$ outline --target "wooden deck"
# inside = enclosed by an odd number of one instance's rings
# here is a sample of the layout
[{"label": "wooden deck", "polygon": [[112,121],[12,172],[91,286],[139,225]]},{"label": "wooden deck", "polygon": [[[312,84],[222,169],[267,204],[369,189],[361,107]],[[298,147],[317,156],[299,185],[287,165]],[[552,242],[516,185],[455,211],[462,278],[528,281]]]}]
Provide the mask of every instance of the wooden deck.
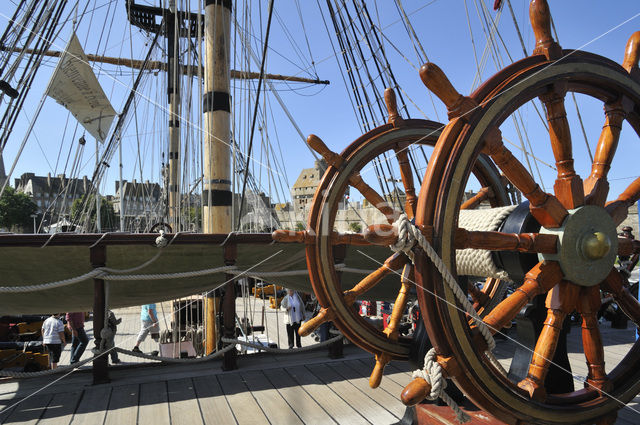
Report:
[{"label": "wooden deck", "polygon": [[398,422],[405,410],[398,398],[400,391],[411,380],[405,364],[389,365],[380,389],[372,390],[368,387],[368,376],[374,364],[369,354],[351,346],[345,350],[345,358],[338,360],[329,360],[325,351],[287,355],[259,354],[250,359],[240,358],[238,371],[222,372],[219,360],[199,365],[145,366],[123,366],[111,368],[112,383],[91,386],[92,374],[87,370],[79,371],[59,380],[55,377],[12,380],[0,384],[0,409],[6,409],[0,416],[0,424],[27,424],[134,424],[138,423],[169,424],[321,424],[328,423],[351,424],[387,424]]},{"label": "wooden deck", "polygon": [[[27,379],[0,379],[0,424],[170,424],[390,424],[398,422],[406,410],[399,400],[400,391],[411,380],[408,363],[391,362],[379,389],[373,390],[368,387],[368,379],[373,366],[372,355],[348,344],[344,359],[330,360],[325,349],[313,352],[274,355],[265,353],[239,357],[239,370],[223,372],[219,360],[195,364],[166,365],[121,355],[123,363],[110,369],[111,384],[93,385],[90,364],[71,374]],[[604,324],[602,330],[608,370],[620,361],[635,340],[634,329],[615,330]],[[129,350],[134,344],[139,328],[139,309],[119,309],[116,314],[124,320],[119,328],[116,343]],[[579,377],[587,374],[578,327],[573,327],[569,335],[569,354],[573,371]],[[620,410],[616,424],[627,425],[640,423],[640,396]],[[286,335],[282,321],[267,325],[268,337],[286,348]],[[495,354],[507,369],[514,343],[500,339]],[[158,347],[149,337],[140,347],[148,352]],[[68,364],[68,347],[61,361],[62,365]],[[313,343],[309,337],[303,341],[303,346]],[[91,321],[86,325],[91,336]],[[576,380],[576,388],[582,384]]]}]

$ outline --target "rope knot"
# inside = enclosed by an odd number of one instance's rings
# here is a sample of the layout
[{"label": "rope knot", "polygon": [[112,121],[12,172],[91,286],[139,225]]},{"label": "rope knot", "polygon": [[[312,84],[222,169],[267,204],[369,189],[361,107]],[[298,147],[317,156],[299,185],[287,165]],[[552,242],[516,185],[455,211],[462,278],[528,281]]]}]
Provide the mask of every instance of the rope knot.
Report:
[{"label": "rope knot", "polygon": [[457,420],[461,423],[469,422],[470,418],[445,391],[447,383],[442,372],[442,367],[437,361],[435,348],[431,348],[425,356],[423,369],[415,370],[412,375],[413,379],[420,377],[422,378],[431,385],[431,392],[425,399],[432,401],[441,398],[456,414]]},{"label": "rope knot", "polygon": [[402,213],[392,225],[398,229],[398,237],[396,243],[389,246],[393,251],[398,252],[402,251],[412,258],[411,251],[415,245],[417,240],[416,238],[415,231],[419,231],[409,220],[406,214]]},{"label": "rope knot", "polygon": [[167,246],[168,244],[168,239],[163,235],[165,235],[165,231],[164,230],[160,230],[159,232],[160,234],[161,235],[156,238],[155,243],[158,248],[162,248]]}]

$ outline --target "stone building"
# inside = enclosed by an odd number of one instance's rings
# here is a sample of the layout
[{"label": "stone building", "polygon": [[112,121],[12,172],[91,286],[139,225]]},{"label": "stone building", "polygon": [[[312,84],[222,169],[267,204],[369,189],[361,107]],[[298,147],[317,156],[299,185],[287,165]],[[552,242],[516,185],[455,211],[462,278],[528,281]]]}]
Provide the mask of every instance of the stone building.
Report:
[{"label": "stone building", "polygon": [[93,190],[93,185],[86,175],[81,178],[67,178],[64,173],[54,177],[50,173],[46,176],[37,176],[33,173],[24,173],[20,177],[15,179],[15,187],[16,191],[25,193],[31,196],[33,201],[38,207],[38,213],[43,215],[52,223],[56,221],[62,216],[70,214],[73,201],[82,197]]},{"label": "stone building", "polygon": [[132,182],[125,180],[122,181],[123,197],[123,206],[120,205],[120,181],[115,182],[116,193],[113,198],[114,202],[114,210],[117,215],[123,214],[125,221],[125,230],[136,231],[142,231],[155,222],[157,217],[162,216],[164,212],[164,206],[162,200],[162,187],[157,183],[152,183],[147,180],[144,182],[138,182],[134,178]]},{"label": "stone building", "polygon": [[313,168],[309,168],[303,169],[291,189],[291,193],[293,201],[293,207],[296,212],[302,212],[308,209],[310,205],[319,182],[326,168],[326,163],[322,160],[316,160]]}]

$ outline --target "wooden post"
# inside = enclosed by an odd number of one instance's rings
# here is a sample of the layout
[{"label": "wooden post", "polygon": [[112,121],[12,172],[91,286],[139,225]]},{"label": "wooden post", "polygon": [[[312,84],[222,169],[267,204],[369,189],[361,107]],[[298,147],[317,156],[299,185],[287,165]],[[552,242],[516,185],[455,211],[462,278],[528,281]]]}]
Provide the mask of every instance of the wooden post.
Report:
[{"label": "wooden post", "polygon": [[[231,0],[206,0],[205,13],[205,67],[204,78],[205,92],[203,100],[204,124],[206,132],[204,137],[203,156],[203,233],[229,233],[231,229],[232,200],[230,162],[230,70],[230,44]],[[215,331],[215,315],[211,308],[217,301],[208,298],[205,312],[209,326],[205,329],[206,354],[210,354],[216,347],[218,338]],[[231,319],[235,320],[235,298],[225,309],[225,317],[232,314]],[[215,297],[214,292],[208,297]]]},{"label": "wooden post", "polygon": [[[233,274],[226,274],[226,282],[222,309],[223,321],[223,334],[225,338],[235,339],[236,320],[235,303],[236,295],[235,286],[236,282]],[[224,353],[222,367],[224,371],[237,369],[237,352],[235,347]],[[235,264],[237,256],[237,245],[234,243],[224,245],[224,255],[225,265],[230,266]]]},{"label": "wooden post", "polygon": [[175,18],[174,10],[166,15],[167,50],[168,54],[167,79],[169,114],[169,143],[168,162],[169,166],[168,197],[168,209],[169,221],[172,227],[175,231],[179,231],[180,176],[180,162],[179,158],[180,146],[180,82],[181,77],[180,73],[178,49],[177,25],[178,21]]},{"label": "wooden post", "polygon": [[[106,297],[105,290],[105,284],[103,279],[94,278],[94,292],[93,315],[93,330],[96,347],[99,348],[101,341],[100,335],[104,326]],[[104,354],[93,359],[93,384],[95,385],[110,382],[108,371],[108,355]],[[98,245],[90,248],[90,261],[93,268],[104,267],[106,264],[106,247],[103,245]]]}]

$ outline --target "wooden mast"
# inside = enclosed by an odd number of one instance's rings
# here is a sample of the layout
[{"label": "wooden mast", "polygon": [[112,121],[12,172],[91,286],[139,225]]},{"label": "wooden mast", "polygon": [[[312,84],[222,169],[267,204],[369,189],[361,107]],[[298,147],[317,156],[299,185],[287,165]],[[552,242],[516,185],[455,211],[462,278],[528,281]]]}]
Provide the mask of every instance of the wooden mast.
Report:
[{"label": "wooden mast", "polygon": [[181,75],[179,71],[179,67],[178,40],[179,22],[175,17],[176,12],[174,4],[166,16],[167,52],[168,52],[167,75],[168,96],[169,118],[169,141],[168,164],[168,174],[169,178],[167,190],[168,198],[168,216],[169,222],[175,231],[179,231],[180,175],[180,160],[179,156],[180,148],[180,89]]},{"label": "wooden mast", "polygon": [[[205,13],[205,61],[203,109],[205,130],[203,152],[203,233],[227,233],[231,231],[232,200],[230,158],[230,48],[231,0],[206,0]],[[218,340],[215,328],[216,320],[215,313],[218,302],[215,293],[210,293],[206,300],[206,327],[205,332],[206,354],[213,352]],[[225,287],[225,310],[231,309],[231,302],[235,303],[234,282],[230,281]],[[235,311],[224,311],[225,331],[229,320],[235,320]],[[232,364],[226,368],[233,368]]]}]

